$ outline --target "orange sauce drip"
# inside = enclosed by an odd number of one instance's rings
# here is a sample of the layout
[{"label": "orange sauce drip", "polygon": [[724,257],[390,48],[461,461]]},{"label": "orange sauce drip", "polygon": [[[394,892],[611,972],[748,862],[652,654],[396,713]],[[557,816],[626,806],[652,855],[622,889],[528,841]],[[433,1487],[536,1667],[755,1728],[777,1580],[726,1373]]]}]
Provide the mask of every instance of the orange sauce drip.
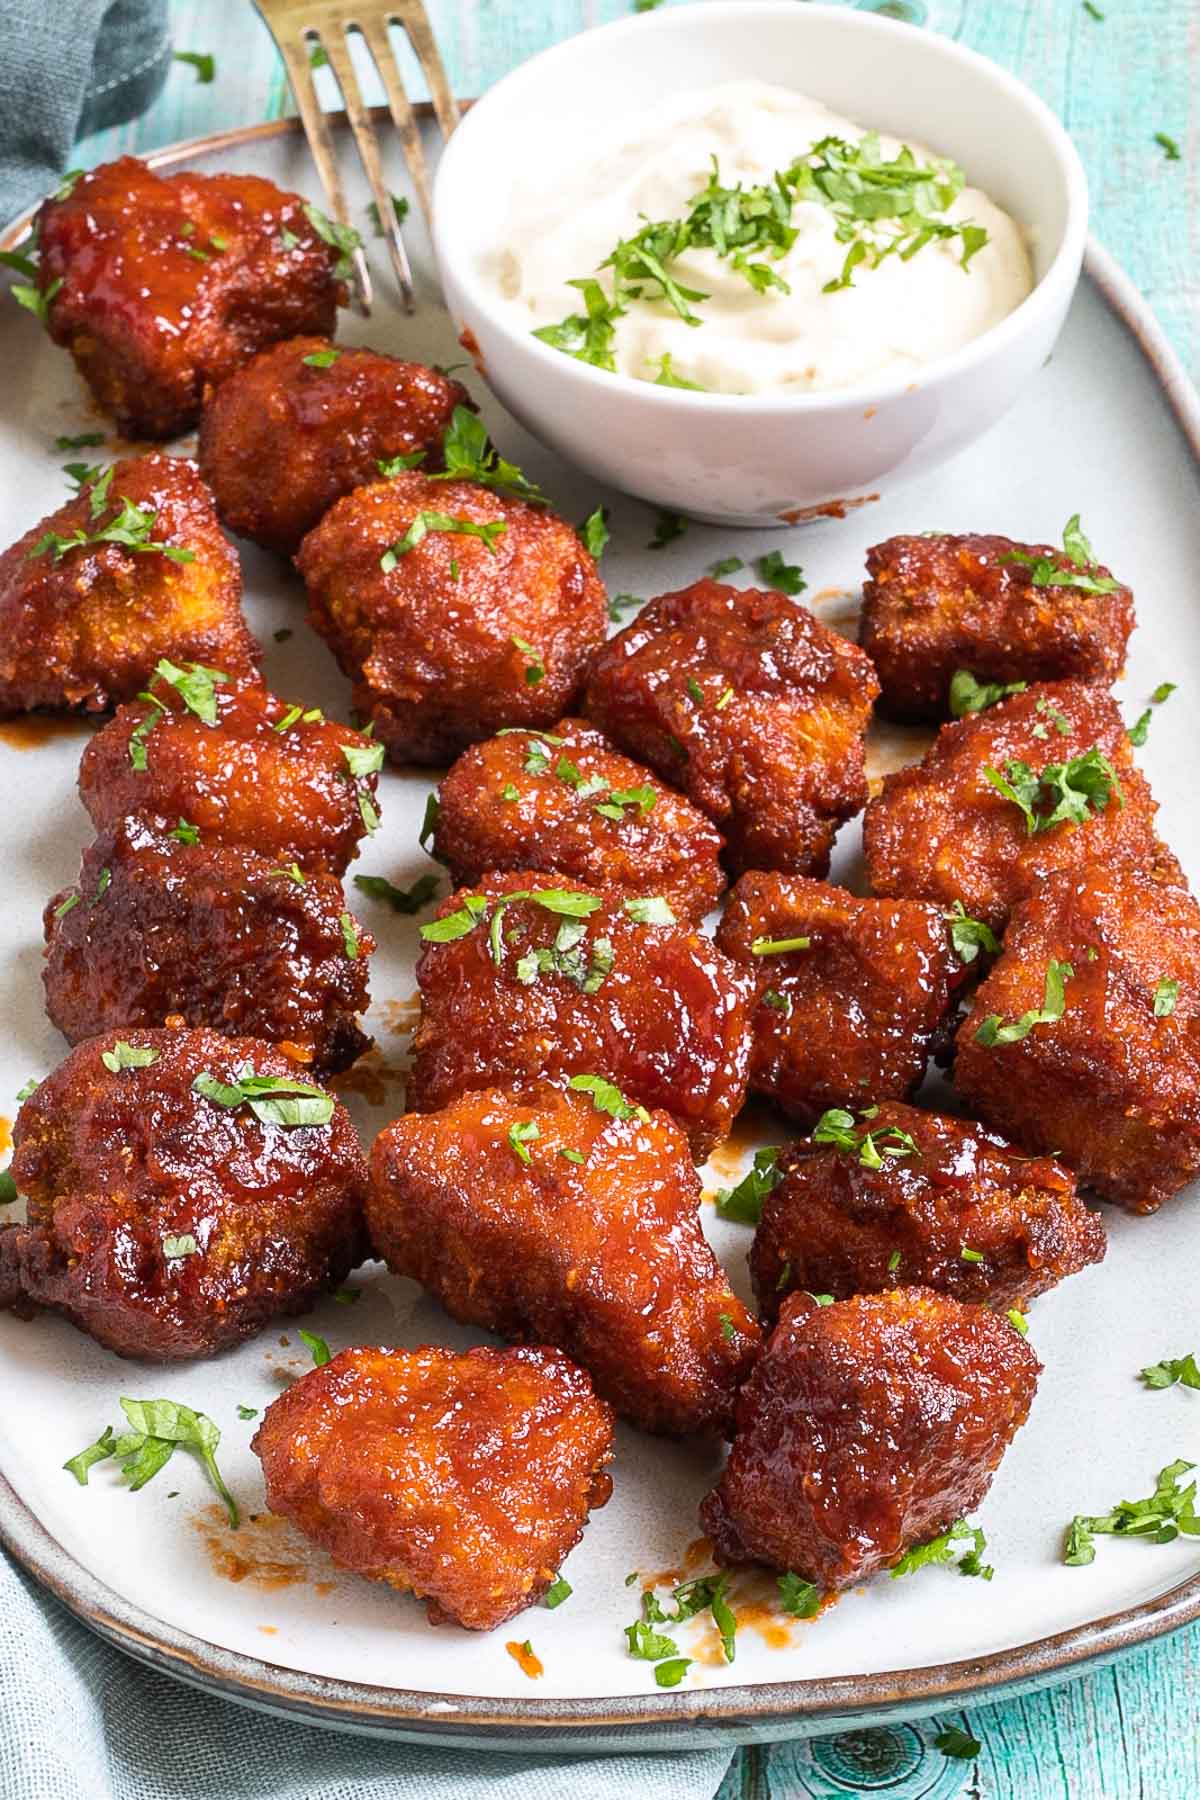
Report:
[{"label": "orange sauce drip", "polygon": [[386,1061],[377,1050],[370,1050],[350,1068],[332,1077],[327,1085],[339,1093],[352,1092],[360,1094],[370,1105],[382,1107],[390,1103],[388,1090],[390,1086],[403,1085],[405,1081],[405,1072]]},{"label": "orange sauce drip", "polygon": [[0,1115],[0,1154],[12,1147],[12,1137],[11,1122],[7,1117]]},{"label": "orange sauce drip", "polygon": [[28,751],[41,747],[58,737],[76,737],[90,734],[91,727],[88,721],[71,716],[39,715],[26,715],[22,717],[0,721],[0,742],[17,751]]},{"label": "orange sauce drip", "polygon": [[311,1581],[318,1593],[329,1593],[336,1584],[329,1579],[329,1560],[297,1532],[287,1520],[268,1512],[244,1515],[238,1528],[230,1526],[223,1507],[211,1504],[192,1517],[191,1524],[202,1540],[213,1574],[234,1584],[247,1583],[257,1591],[270,1592]]},{"label": "orange sauce drip", "polygon": [[381,1008],[386,1026],[389,1032],[396,1036],[405,1037],[411,1036],[419,1021],[421,1006],[419,994],[415,993],[405,999],[392,999],[384,1001]]},{"label": "orange sauce drip", "polygon": [[544,1667],[541,1661],[528,1645],[514,1640],[505,1644],[506,1650],[528,1678],[535,1679],[541,1677],[544,1672]]},{"label": "orange sauce drip", "polygon": [[729,1135],[712,1153],[708,1165],[727,1182],[739,1178],[753,1150],[765,1141],[778,1140],[780,1133],[780,1116],[762,1102],[750,1101],[738,1116]]}]

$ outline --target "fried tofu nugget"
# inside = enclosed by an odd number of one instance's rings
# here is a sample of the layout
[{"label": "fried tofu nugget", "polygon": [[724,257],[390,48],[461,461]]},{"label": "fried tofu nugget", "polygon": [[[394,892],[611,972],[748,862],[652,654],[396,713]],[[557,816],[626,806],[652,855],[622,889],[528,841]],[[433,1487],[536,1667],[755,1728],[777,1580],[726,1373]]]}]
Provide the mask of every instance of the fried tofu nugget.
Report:
[{"label": "fried tofu nugget", "polygon": [[715,905],[725,885],[719,862],[721,838],[702,813],[643,767],[614,750],[602,733],[579,719],[558,720],[550,734],[506,732],[464,752],[441,783],[434,849],[460,886],[478,882],[487,871],[536,868],[593,886],[615,887],[632,895],[664,897],[679,919],[697,922]]},{"label": "fried tofu nugget", "polygon": [[584,710],[616,744],[675,784],[717,825],[726,841],[726,863],[735,873],[751,868],[825,874],[836,829],[865,805],[864,738],[878,684],[872,663],[858,647],[825,628],[805,607],[774,591],[741,590],[706,579],[653,600],[595,655],[589,671]]},{"label": "fried tofu nugget", "polygon": [[156,454],[121,461],[83,481],[76,496],[37,524],[0,556],[0,716],[37,709],[102,711],[139,693],[161,658],[217,665],[233,676],[257,678],[260,651],[242,616],[240,567],[235,552],[219,528],[211,498],[192,460]]},{"label": "fried tofu nugget", "polygon": [[272,346],[226,379],[206,400],[200,427],[198,453],[201,470],[213,490],[222,519],[231,530],[285,556],[291,556],[337,498],[379,478],[381,460],[417,456],[424,468],[440,468],[440,443],[457,405],[469,402],[465,388],[437,370],[371,350],[336,347],[326,338],[305,336]]},{"label": "fried tofu nugget", "polygon": [[686,1132],[698,1162],[726,1135],[744,1100],[749,1063],[749,1016],[754,982],[700,932],[679,923],[642,923],[638,903],[613,892],[555,888],[536,870],[490,875],[473,890],[458,890],[440,905],[436,919],[420,928],[424,943],[416,971],[422,1001],[409,1094],[410,1109],[436,1112],[465,1092],[541,1077],[593,1077],[600,1106],[640,1105],[669,1112]]},{"label": "fried tofu nugget", "polygon": [[757,989],[752,1021],[751,1086],[806,1126],[827,1109],[908,1096],[919,1085],[965,974],[939,909],[921,902],[861,899],[838,887],[797,876],[751,873],[738,880],[717,933],[718,947],[753,973]]},{"label": "fried tofu nugget", "polygon": [[1133,594],[1098,564],[1076,565],[1065,552],[1043,545],[1025,545],[999,535],[899,535],[867,550],[868,581],[864,584],[860,642],[875,664],[882,684],[881,709],[901,719],[946,719],[951,715],[950,687],[957,670],[966,669],[981,683],[1050,682],[1070,679],[1109,686],[1120,675],[1134,621]]},{"label": "fried tofu nugget", "polygon": [[465,480],[438,481],[415,472],[365,486],[339,500],[304,540],[295,561],[309,591],[310,624],[327,640],[344,673],[355,683],[354,703],[397,763],[443,764],[504,726],[549,727],[574,701],[589,653],[604,639],[607,599],[593,559],[570,526],[550,512]]},{"label": "fried tofu nugget", "polygon": [[960,902],[968,914],[1000,930],[1014,902],[1035,890],[1054,871],[1096,861],[1178,870],[1154,833],[1156,806],[1145,778],[1134,766],[1125,726],[1115,702],[1103,688],[1068,682],[1037,686],[943,729],[922,761],[885,777],[881,793],[868,806],[864,820],[864,851],[869,882],[875,894],[927,900],[947,909]]},{"label": "fried tofu nugget", "polygon": [[515,1342],[554,1344],[589,1371],[598,1392],[631,1422],[648,1431],[677,1434],[724,1429],[731,1419],[734,1392],[751,1367],[761,1341],[758,1326],[737,1300],[703,1233],[699,1213],[701,1190],[684,1135],[668,1114],[628,1108],[624,1117],[601,1112],[587,1094],[535,1082],[526,1087],[468,1092],[438,1113],[407,1114],[376,1137],[370,1160],[368,1225],[373,1245],[395,1273],[418,1280],[459,1321],[479,1325]]},{"label": "fried tofu nugget", "polygon": [[332,875],[304,875],[297,865],[273,865],[257,852],[239,847],[193,843],[128,818],[85,851],[77,884],[52,898],[45,911],[46,957],[43,972],[48,1016],[72,1044],[106,1031],[162,1025],[171,1017],[237,1037],[254,1037],[285,1046],[295,1061],[321,1071],[341,1069],[353,1062],[369,1042],[357,1022],[369,1001],[367,968],[375,942],[348,910],[340,884]]},{"label": "fried tofu nugget", "polygon": [[174,670],[157,676],[149,686],[152,699],[124,706],[84,749],[79,772],[80,797],[98,832],[115,829],[124,817],[137,817],[166,831],[193,828],[203,845],[230,844],[255,849],[276,865],[297,862],[306,873],[343,874],[363,838],[379,825],[375,795],[383,753],[366,735],[276,697],[260,687],[202,679],[204,672]]},{"label": "fried tofu nugget", "polygon": [[972,1009],[958,1031],[954,1078],[959,1091],[987,1123],[1036,1155],[1057,1154],[1078,1173],[1081,1184],[1134,1213],[1150,1213],[1200,1172],[1200,907],[1188,892],[1128,866],[1095,866],[1058,872],[1014,910],[999,960],[976,993]]},{"label": "fried tofu nugget", "polygon": [[269,1406],[251,1444],[262,1462],[269,1508],[292,1522],[344,1567],[426,1600],[430,1621],[488,1631],[537,1601],[551,1584],[564,1558],[580,1539],[591,1509],[604,1505],[612,1489],[605,1468],[613,1454],[613,1411],[593,1393],[589,1377],[554,1349],[476,1349],[460,1355],[438,1346],[409,1350],[362,1347],[345,1350],[294,1383]]},{"label": "fried tofu nugget", "polygon": [[736,1400],[737,1431],[723,1477],[702,1503],[700,1516],[721,1565],[758,1562],[796,1574],[831,1592],[853,1585],[894,1564],[908,1549],[934,1538],[981,1503],[1007,1446],[1028,1415],[1042,1367],[1024,1337],[986,1307],[967,1305],[923,1287],[906,1287],[818,1306],[807,1293],[789,1295],[762,1357]]},{"label": "fried tofu nugget", "polygon": [[15,1124],[12,1176],[27,1201],[28,1224],[0,1228],[0,1305],[30,1300],[63,1313],[79,1328],[119,1355],[168,1362],[210,1355],[253,1335],[275,1316],[307,1312],[322,1292],[337,1287],[364,1255],[362,1216],[366,1170],[353,1126],[344,1108],[276,1049],[252,1038],[230,1039],[208,1029],[105,1033],[80,1044],[22,1105]]},{"label": "fried tofu nugget", "polygon": [[841,1298],[916,1284],[1003,1311],[1018,1307],[1105,1255],[1106,1239],[1102,1222],[1079,1200],[1070,1170],[1049,1157],[1029,1157],[978,1125],[892,1101],[871,1109],[854,1125],[842,1113],[817,1136],[782,1150],[777,1161],[778,1183],[766,1197],[749,1260],[760,1313],[766,1322],[776,1319],[785,1293],[795,1289]]},{"label": "fried tofu nugget", "polygon": [[123,157],[80,176],[66,191],[44,202],[38,218],[39,286],[47,303],[50,336],[69,351],[98,404],[128,437],[159,439],[179,435],[197,423],[205,385],[219,383],[267,345],[305,332],[330,334],[344,290],[336,268],[340,254],[327,240],[331,227],[304,200],[259,177],[246,175],[156,174],[139,158]]}]

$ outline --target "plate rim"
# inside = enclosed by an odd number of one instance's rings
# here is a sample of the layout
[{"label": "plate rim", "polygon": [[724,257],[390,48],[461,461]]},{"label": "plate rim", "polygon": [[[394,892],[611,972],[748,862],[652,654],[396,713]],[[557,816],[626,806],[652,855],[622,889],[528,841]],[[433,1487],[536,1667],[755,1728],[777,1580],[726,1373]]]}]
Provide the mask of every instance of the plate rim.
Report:
[{"label": "plate rim", "polygon": [[[143,1664],[216,1696],[330,1728],[456,1745],[488,1739],[493,1749],[595,1752],[602,1740],[614,1748],[675,1749],[705,1741],[725,1745],[827,1731],[852,1722],[901,1720],[983,1699],[987,1702],[1073,1678],[1200,1618],[1200,1572],[1157,1595],[1095,1620],[984,1656],[896,1671],[587,1699],[490,1698],[367,1684],[316,1675],[225,1648],[169,1625],[123,1597],[93,1574],[58,1542],[0,1471],[0,1545],[85,1626]],[[1196,462],[1200,467],[1200,397],[1179,356],[1136,285],[1099,241],[1089,234],[1083,271],[1141,349]],[[141,156],[151,168],[167,168],[263,140],[301,135],[301,121],[290,116],[179,141]],[[37,207],[30,207],[0,230],[0,249],[12,248],[25,231]],[[348,128],[344,111],[325,115],[334,131]],[[413,107],[422,119],[433,117],[428,101]],[[370,109],[381,124],[390,117],[383,107]]]}]

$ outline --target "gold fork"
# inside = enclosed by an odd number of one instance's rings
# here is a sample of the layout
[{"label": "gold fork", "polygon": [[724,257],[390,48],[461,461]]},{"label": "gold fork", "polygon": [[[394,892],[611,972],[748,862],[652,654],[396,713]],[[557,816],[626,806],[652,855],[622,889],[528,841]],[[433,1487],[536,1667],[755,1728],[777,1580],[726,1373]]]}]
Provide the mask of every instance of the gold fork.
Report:
[{"label": "gold fork", "polygon": [[[400,227],[384,177],[372,117],[364,104],[349,51],[348,33],[356,33],[366,46],[381,79],[415,192],[427,220],[430,215],[430,183],[417,120],[405,90],[388,34],[389,24],[402,27],[428,81],[434,112],[444,137],[449,137],[460,117],[422,0],[363,0],[357,4],[326,0],[254,0],[280,52],[333,220],[352,230],[328,119],[319,105],[313,79],[313,52],[322,50],[339,86],[349,123],[371,190],[406,313],[415,310],[412,274]],[[368,317],[373,293],[362,244],[350,253],[359,310]]]}]

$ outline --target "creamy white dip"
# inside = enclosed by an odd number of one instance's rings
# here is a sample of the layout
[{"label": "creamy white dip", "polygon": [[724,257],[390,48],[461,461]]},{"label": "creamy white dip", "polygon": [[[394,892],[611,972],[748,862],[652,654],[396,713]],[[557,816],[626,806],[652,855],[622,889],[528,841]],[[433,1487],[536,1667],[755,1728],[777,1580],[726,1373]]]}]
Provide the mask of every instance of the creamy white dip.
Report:
[{"label": "creamy white dip", "polygon": [[[934,239],[905,261],[895,254],[853,271],[852,287],[822,291],[842,274],[848,246],[836,238],[837,215],[819,201],[799,200],[791,211],[797,239],[779,260],[755,252],[788,282],[790,294],[772,286],[759,294],[731,263],[709,248],[690,246],[669,267],[674,279],[709,296],[691,308],[704,323],[691,327],[662,299],[633,299],[616,325],[611,348],[617,372],[653,382],[667,355],[672,373],[707,390],[735,394],[841,389],[910,371],[971,341],[1013,311],[1034,285],[1029,258],[1017,224],[981,192],[968,186],[937,218],[984,227],[989,239],[962,268],[960,239]],[[588,133],[586,156],[549,176],[544,166],[517,180],[497,247],[486,254],[484,272],[492,290],[508,302],[515,324],[533,331],[582,310],[580,293],[567,282],[594,274],[611,294],[611,271],[597,271],[619,240],[633,236],[643,222],[682,218],[708,181],[716,157],[723,187],[765,185],[828,135],[858,144],[868,131],[794,91],[755,81],[735,81],[667,100],[650,115],[615,121],[607,134]],[[883,160],[896,158],[902,143],[880,134]],[[912,142],[909,147],[924,165],[936,154]]]}]

